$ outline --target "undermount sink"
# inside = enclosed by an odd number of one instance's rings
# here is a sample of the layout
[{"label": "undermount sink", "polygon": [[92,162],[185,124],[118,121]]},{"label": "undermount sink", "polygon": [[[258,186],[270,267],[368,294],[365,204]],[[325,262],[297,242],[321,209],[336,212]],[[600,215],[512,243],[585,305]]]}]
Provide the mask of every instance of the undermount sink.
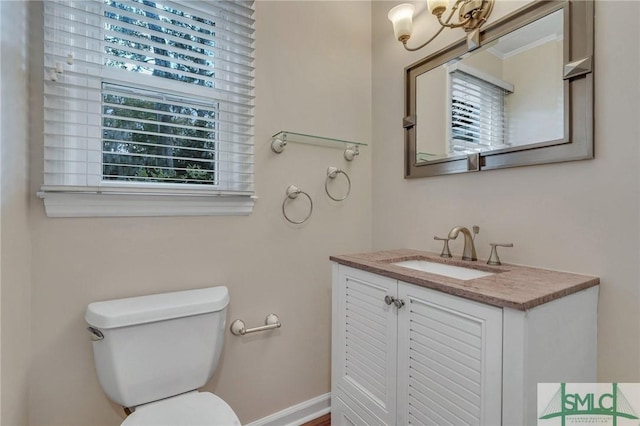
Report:
[{"label": "undermount sink", "polygon": [[407,261],[394,262],[390,264],[419,271],[426,272],[463,280],[469,280],[493,275],[495,273],[468,268],[423,260],[405,260]]}]

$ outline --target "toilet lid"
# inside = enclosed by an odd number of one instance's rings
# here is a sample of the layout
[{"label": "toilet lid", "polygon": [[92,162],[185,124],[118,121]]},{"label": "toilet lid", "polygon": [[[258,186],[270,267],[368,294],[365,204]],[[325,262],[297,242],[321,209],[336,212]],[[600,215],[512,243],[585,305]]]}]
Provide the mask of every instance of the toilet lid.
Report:
[{"label": "toilet lid", "polygon": [[190,392],[188,393],[136,407],[135,411],[124,420],[121,426],[241,426],[240,422],[231,408],[224,400],[209,392]]}]

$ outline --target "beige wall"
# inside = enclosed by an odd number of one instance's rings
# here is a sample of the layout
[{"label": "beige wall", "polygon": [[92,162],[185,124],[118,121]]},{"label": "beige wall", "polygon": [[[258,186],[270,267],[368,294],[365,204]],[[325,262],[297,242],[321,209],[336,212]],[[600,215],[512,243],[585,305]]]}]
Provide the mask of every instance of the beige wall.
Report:
[{"label": "beige wall", "polygon": [[[121,409],[109,403],[96,380],[90,342],[83,319],[87,303],[100,300],[214,285],[228,285],[231,297],[227,320],[242,318],[250,326],[261,325],[269,312],[278,313],[284,326],[278,331],[239,338],[227,334],[220,368],[206,389],[222,396],[246,423],[330,391],[330,254],[370,250],[371,226],[371,147],[365,147],[352,163],[346,162],[340,149],[290,143],[279,156],[270,151],[269,136],[283,129],[369,143],[371,139],[371,86],[370,3],[366,2],[260,2],[256,3],[256,78],[255,165],[257,201],[254,214],[248,217],[66,219],[47,219],[41,201],[33,197],[41,180],[40,154],[33,157],[31,178],[33,247],[32,358],[30,389],[30,423],[36,425],[117,425],[124,419]],[[303,226],[293,226],[283,219],[281,207],[288,184],[295,184],[314,197],[313,217]],[[346,169],[353,183],[351,195],[343,204],[330,201],[324,193],[325,170],[331,165]],[[41,86],[42,71],[35,66],[33,87]],[[37,21],[32,30],[34,39],[40,37]],[[32,149],[38,153],[41,140],[33,140]],[[34,20],[40,6],[34,3]]]},{"label": "beige wall", "polygon": [[510,81],[503,76],[503,60],[486,50],[482,51],[476,51],[471,54],[462,61],[463,64],[490,75],[498,79],[502,80]]},{"label": "beige wall", "polygon": [[[86,304],[97,300],[221,284],[232,291],[228,320],[240,318],[255,326],[272,310],[280,315],[284,326],[274,333],[239,338],[228,335],[220,368],[207,388],[227,400],[245,423],[329,391],[330,311],[330,254],[399,247],[440,250],[431,236],[445,234],[454,224],[480,225],[479,256],[488,256],[488,242],[515,242],[515,248],[502,251],[501,257],[508,262],[600,275],[602,282],[599,311],[599,373],[601,381],[640,381],[639,265],[640,247],[639,105],[638,84],[640,49],[626,47],[640,36],[640,2],[598,2],[596,25],[596,160],[404,181],[402,152],[403,68],[461,35],[451,30],[433,46],[410,55],[393,39],[386,14],[392,2],[257,2],[256,149],[257,205],[251,217],[100,219],[49,219],[34,195],[41,180],[41,110],[37,101],[42,73],[35,65],[31,79],[31,187],[26,189],[27,138],[24,76],[2,63],[2,112],[1,321],[2,425],[117,425],[123,416],[119,408],[109,403],[97,383],[83,317]],[[372,143],[351,164],[344,163],[341,150],[290,144],[280,156],[269,151],[268,137],[282,128]],[[312,220],[300,227],[287,224],[279,213],[286,186],[294,182],[315,197]],[[342,204],[331,202],[323,195],[325,171],[330,164],[347,169],[354,183],[351,197]],[[8,27],[2,20],[2,57],[15,59],[22,31],[11,31],[13,44],[5,44]],[[39,39],[38,3],[31,3],[32,39]],[[12,21],[18,22],[22,6],[0,1],[2,17],[10,7]],[[497,2],[492,20],[517,7],[517,2]],[[413,43],[425,38],[429,29],[418,26]],[[451,248],[459,254],[462,242],[455,241]],[[6,98],[13,99],[10,113],[6,112]]]},{"label": "beige wall", "polygon": [[28,227],[29,205],[28,170],[28,140],[27,31],[26,2],[0,2],[0,16],[1,96],[2,110],[0,130],[1,140],[0,168],[1,172],[0,231],[0,243],[2,254],[0,269],[0,315],[2,343],[0,355],[1,383],[1,405],[0,424],[9,426],[28,424],[28,386],[30,315],[30,232]]},{"label": "beige wall", "polygon": [[506,110],[509,118],[508,123],[509,141],[515,145],[522,145],[551,140],[563,139],[564,135],[563,108],[564,103],[563,98],[564,82],[560,77],[563,71],[563,40],[552,41],[504,59],[503,64],[503,79],[513,84],[516,88],[514,92],[506,97]]},{"label": "beige wall", "polygon": [[[449,153],[449,146],[447,126],[450,119],[447,113],[446,103],[442,103],[432,102],[433,99],[446,99],[448,95],[447,72],[445,67],[440,66],[420,75],[416,80],[416,92],[420,94],[416,99],[416,114],[419,123],[416,127],[416,132],[417,150],[418,154],[429,154],[437,156],[436,158],[446,157]],[[418,158],[422,161],[429,158]]]},{"label": "beige wall", "polygon": [[[372,12],[373,48],[373,133],[374,137],[373,180],[374,196],[373,249],[405,247],[440,251],[440,243],[432,240],[434,235],[444,236],[454,225],[480,225],[481,231],[476,241],[480,257],[489,257],[489,242],[513,242],[516,247],[501,251],[501,258],[508,262],[596,275],[601,278],[598,318],[599,379],[603,381],[640,382],[640,323],[637,312],[640,307],[639,220],[640,179],[639,172],[639,75],[640,2],[599,1],[596,5],[595,76],[595,160],[411,180],[403,180],[403,130],[399,123],[403,113],[403,68],[450,42],[462,33],[447,30],[446,38],[419,52],[409,54],[394,40],[386,14],[394,2],[374,2]],[[522,5],[517,2],[497,2],[491,21]],[[454,254],[460,254],[462,241],[451,243]],[[409,42],[414,45],[427,38],[425,34]]]}]

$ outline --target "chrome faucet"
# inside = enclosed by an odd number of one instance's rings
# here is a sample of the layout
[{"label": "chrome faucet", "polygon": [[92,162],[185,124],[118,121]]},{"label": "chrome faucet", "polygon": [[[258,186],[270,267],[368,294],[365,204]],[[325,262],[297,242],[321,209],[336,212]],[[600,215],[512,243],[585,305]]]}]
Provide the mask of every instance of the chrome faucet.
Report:
[{"label": "chrome faucet", "polygon": [[[453,228],[450,232],[448,236],[449,239],[456,239],[459,233],[462,232],[464,236],[464,246],[463,251],[462,260],[466,260],[477,261],[476,251],[472,235],[468,228],[462,226],[458,226]],[[475,234],[480,231],[478,227],[474,226],[473,229]]]}]

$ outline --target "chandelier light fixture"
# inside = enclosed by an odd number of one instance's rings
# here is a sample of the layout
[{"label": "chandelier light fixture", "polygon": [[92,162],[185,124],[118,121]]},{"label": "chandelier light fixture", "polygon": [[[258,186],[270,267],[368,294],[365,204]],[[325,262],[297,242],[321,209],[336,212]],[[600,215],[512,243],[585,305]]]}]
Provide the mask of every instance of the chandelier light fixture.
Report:
[{"label": "chandelier light fixture", "polygon": [[[415,8],[413,4],[406,3],[396,6],[389,11],[388,18],[392,22],[395,36],[403,45],[406,50],[415,51],[424,47],[432,41],[446,28],[463,28],[467,33],[467,40],[468,50],[472,50],[480,46],[480,34],[479,29],[487,20],[493,8],[494,0],[456,0],[450,11],[447,11],[449,0],[427,0],[428,11],[435,16],[440,24],[440,28],[432,37],[422,44],[416,47],[407,47],[407,42],[411,36],[413,15]],[[457,12],[457,21],[451,22],[456,14]]]}]

